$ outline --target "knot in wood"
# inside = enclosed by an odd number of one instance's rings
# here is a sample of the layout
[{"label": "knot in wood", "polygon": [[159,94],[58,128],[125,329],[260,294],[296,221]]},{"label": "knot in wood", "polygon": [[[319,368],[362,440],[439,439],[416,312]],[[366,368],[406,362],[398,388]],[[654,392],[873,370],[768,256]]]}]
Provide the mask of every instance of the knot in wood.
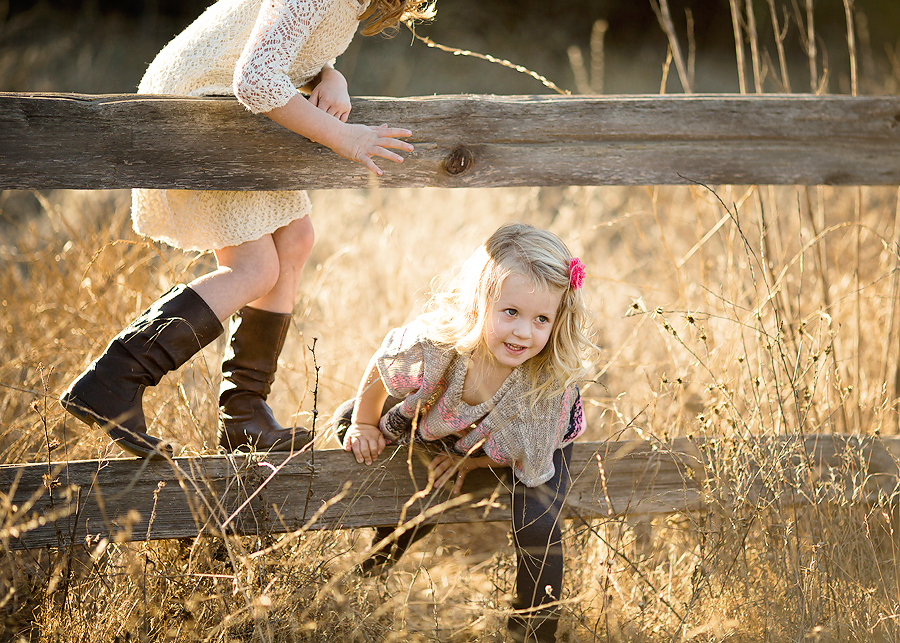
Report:
[{"label": "knot in wood", "polygon": [[452,176],[460,175],[471,167],[473,163],[473,157],[471,152],[465,145],[460,145],[453,149],[447,157],[442,162],[442,167],[445,172]]}]

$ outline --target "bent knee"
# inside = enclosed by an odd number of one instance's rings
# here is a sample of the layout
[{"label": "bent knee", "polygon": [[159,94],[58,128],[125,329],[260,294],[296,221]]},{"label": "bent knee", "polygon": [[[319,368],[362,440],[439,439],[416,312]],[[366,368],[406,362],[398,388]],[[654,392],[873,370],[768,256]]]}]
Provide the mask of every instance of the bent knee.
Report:
[{"label": "bent knee", "polygon": [[315,239],[315,234],[311,220],[309,216],[304,216],[279,229],[274,235],[276,245],[280,262],[294,266],[303,265],[311,254]]},{"label": "bent knee", "polygon": [[269,255],[259,258],[258,261],[251,265],[243,265],[238,268],[243,274],[249,289],[248,301],[253,301],[263,296],[272,290],[276,285],[280,276],[280,263],[277,255],[274,252]]},{"label": "bent knee", "polygon": [[237,282],[244,291],[244,297],[250,302],[263,296],[274,288],[280,276],[280,264],[278,255],[274,248],[270,246],[267,250],[257,252],[243,256],[235,260],[228,262],[227,266],[237,278]]},{"label": "bent knee", "polygon": [[280,261],[276,255],[271,260],[267,261],[262,265],[257,267],[258,272],[256,276],[257,297],[261,297],[272,290],[276,285],[280,277]]}]

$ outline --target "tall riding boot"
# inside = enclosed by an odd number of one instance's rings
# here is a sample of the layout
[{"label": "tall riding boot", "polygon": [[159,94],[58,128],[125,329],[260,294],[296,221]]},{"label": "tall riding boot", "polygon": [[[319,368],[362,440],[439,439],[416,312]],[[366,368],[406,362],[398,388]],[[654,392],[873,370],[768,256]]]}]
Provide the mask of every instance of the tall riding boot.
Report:
[{"label": "tall riding boot", "polygon": [[166,373],[178,368],[223,332],[223,328],[215,314],[198,294],[187,286],[179,285],[167,292],[113,339],[105,350],[70,386],[59,401],[68,412],[89,425],[98,424],[114,439],[120,448],[138,457],[157,457],[172,453],[172,448],[146,433],[147,428],[142,406],[142,394],[146,387],[157,385]]},{"label": "tall riding boot", "polygon": [[288,451],[298,450],[312,440],[310,434],[302,429],[282,428],[274,418],[266,400],[274,380],[278,358],[283,348],[292,315],[266,311],[246,306],[236,313],[233,322],[230,342],[224,357],[219,401],[220,411],[220,445],[228,453],[245,446],[258,450]]}]

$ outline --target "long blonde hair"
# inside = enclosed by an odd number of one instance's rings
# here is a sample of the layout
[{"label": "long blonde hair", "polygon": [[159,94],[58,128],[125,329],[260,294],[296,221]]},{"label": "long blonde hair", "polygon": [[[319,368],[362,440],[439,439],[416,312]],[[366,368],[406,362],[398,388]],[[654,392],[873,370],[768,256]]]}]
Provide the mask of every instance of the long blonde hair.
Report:
[{"label": "long blonde hair", "polygon": [[360,19],[360,23],[366,23],[360,32],[366,36],[375,35],[382,32],[396,30],[400,22],[406,22],[432,19],[436,12],[433,0],[371,0]]},{"label": "long blonde hair", "polygon": [[485,343],[485,330],[492,303],[498,301],[503,283],[509,274],[515,272],[527,277],[538,288],[562,293],[559,308],[549,340],[543,350],[525,363],[532,387],[529,395],[533,401],[562,391],[585,376],[589,366],[585,361],[598,349],[589,336],[591,329],[591,316],[580,287],[573,287],[570,271],[572,256],[565,244],[555,235],[527,224],[509,223],[498,229],[465,262],[446,287],[438,288],[432,295],[426,312],[419,318],[427,324],[427,335],[432,341],[452,348],[462,354],[471,354]]}]

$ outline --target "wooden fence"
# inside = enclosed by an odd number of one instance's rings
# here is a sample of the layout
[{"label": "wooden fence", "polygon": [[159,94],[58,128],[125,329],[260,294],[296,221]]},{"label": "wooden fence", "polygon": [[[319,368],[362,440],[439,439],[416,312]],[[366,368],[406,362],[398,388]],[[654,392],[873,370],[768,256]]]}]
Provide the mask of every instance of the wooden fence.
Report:
[{"label": "wooden fence", "polygon": [[756,184],[818,184],[857,185],[900,184],[900,97],[793,96],[679,96],[621,97],[465,96],[355,100],[351,121],[411,128],[416,149],[401,166],[382,161],[385,174],[376,182],[367,171],[241,107],[233,98],[182,98],[130,95],[0,94],[0,188],[66,188],[85,189],[142,187],[253,190],[349,187],[472,187],[586,185]]},{"label": "wooden fence", "polygon": [[[214,456],[157,461],[123,459],[0,466],[0,501],[8,519],[0,530],[0,540],[7,549],[63,546],[96,542],[102,538],[136,540],[188,537],[199,534],[267,534],[309,529],[402,525],[412,520],[453,523],[509,519],[510,481],[486,469],[469,473],[460,496],[438,491],[429,494],[423,451],[400,448],[386,453],[370,467],[357,464],[351,454],[335,449],[286,455]],[[900,438],[883,439],[828,435],[743,441],[680,438],[668,443],[640,441],[576,442],[571,467],[572,485],[566,502],[571,516],[585,518],[675,513],[741,505],[786,507],[824,501],[869,502],[895,493],[900,459]]]},{"label": "wooden fence", "polygon": [[[900,184],[900,97],[724,96],[583,97],[467,96],[355,100],[352,121],[409,127],[416,149],[401,166],[382,161],[385,175],[376,181],[365,170],[239,106],[234,99],[122,95],[0,94],[0,189],[91,189],[136,187],[253,190],[332,188],[689,184]],[[277,533],[300,529],[392,525],[408,520],[459,522],[508,518],[509,483],[484,470],[470,474],[461,497],[428,493],[420,452],[400,450],[371,467],[360,466],[343,451],[328,450],[277,456],[207,457],[167,461],[111,460],[0,466],[1,544],[6,549],[65,546],[104,538],[139,539],[183,537],[202,533]],[[896,490],[900,440],[833,436],[796,436],[735,443],[728,440],[582,443],[575,447],[569,510],[582,517],[693,511],[715,504],[811,503],[828,498],[864,502]],[[724,461],[744,466],[739,479],[721,468]]]}]

